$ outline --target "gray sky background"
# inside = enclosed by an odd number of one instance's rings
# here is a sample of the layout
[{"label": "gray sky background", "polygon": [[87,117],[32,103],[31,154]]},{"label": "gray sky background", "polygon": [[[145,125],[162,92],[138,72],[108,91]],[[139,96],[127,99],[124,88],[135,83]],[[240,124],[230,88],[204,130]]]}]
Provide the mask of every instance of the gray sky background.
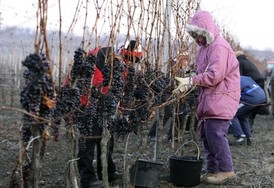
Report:
[{"label": "gray sky background", "polygon": [[205,10],[211,11],[217,21],[221,26],[225,26],[229,31],[236,36],[241,43],[242,46],[255,48],[261,50],[270,49],[274,51],[274,25],[272,21],[274,17],[274,13],[273,9],[274,5],[274,1],[270,0],[201,0],[201,7]]},{"label": "gray sky background", "polygon": [[[273,7],[274,3],[272,0],[259,0],[261,1],[253,0],[201,0],[201,5],[202,9],[210,11],[214,16],[221,27],[225,27],[231,33],[237,37],[243,47],[250,47],[261,50],[270,49],[274,51],[274,23],[271,22],[274,17]],[[36,25],[36,19],[35,14],[37,9],[34,3],[37,3],[37,0],[29,0],[25,1],[17,0],[0,0],[0,15],[1,27],[10,26],[21,26],[35,29]],[[67,30],[72,21],[75,10],[75,6],[79,0],[66,0],[61,2],[65,3],[65,6],[62,6],[62,21],[64,26],[63,31]],[[54,1],[49,0],[49,11],[47,28],[53,30],[59,27],[59,20],[58,1],[54,0]],[[82,33],[82,27],[75,27],[74,32]],[[84,21],[79,20],[80,24]]]}]

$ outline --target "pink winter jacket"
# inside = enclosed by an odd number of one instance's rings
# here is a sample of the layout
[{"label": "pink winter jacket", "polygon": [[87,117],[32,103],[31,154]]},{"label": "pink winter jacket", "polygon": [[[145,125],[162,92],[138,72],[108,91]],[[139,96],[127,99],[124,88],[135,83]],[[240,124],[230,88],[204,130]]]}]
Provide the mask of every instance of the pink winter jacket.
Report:
[{"label": "pink winter jacket", "polygon": [[206,37],[206,45],[199,48],[197,56],[197,75],[192,77],[193,84],[199,86],[200,94],[198,99],[197,116],[198,120],[209,119],[224,119],[229,120],[233,118],[237,111],[240,98],[240,78],[239,65],[234,52],[228,43],[220,34],[219,28],[215,23],[210,13],[205,11],[198,11],[191,20],[190,25],[187,26],[187,33],[195,32],[199,35]]}]

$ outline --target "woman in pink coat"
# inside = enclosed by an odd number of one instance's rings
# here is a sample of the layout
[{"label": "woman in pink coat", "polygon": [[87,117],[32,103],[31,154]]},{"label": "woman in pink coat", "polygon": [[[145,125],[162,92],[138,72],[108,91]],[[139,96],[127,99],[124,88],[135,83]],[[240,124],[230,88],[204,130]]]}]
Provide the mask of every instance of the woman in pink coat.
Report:
[{"label": "woman in pink coat", "polygon": [[231,154],[227,138],[227,134],[231,119],[233,118],[237,111],[240,97],[240,78],[239,65],[234,52],[226,40],[221,35],[219,28],[215,23],[210,13],[206,11],[198,11],[193,17],[189,25],[187,25],[186,30],[199,46],[197,57],[197,68],[195,77],[182,78],[174,77],[179,82],[179,86],[173,91],[174,94],[178,94],[186,89],[186,84],[192,84],[199,87],[199,93],[197,112],[197,117],[199,121],[199,128],[204,148],[205,155],[206,169],[207,172],[201,176],[201,181],[203,182],[215,184],[221,184],[235,177],[235,176]]}]

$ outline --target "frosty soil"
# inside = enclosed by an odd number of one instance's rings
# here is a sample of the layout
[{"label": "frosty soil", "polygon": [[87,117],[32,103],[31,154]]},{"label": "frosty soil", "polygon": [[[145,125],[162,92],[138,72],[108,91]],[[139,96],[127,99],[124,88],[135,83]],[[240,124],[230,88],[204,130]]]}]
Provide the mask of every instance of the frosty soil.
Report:
[{"label": "frosty soil", "polygon": [[[269,116],[260,116],[256,117],[254,127],[254,146],[231,146],[235,171],[237,178],[224,185],[218,187],[274,187],[274,138],[273,140],[274,129],[273,125],[274,119],[270,114]],[[42,168],[40,178],[40,187],[51,188],[60,188],[64,187],[66,171],[68,167],[68,162],[72,157],[72,153],[71,144],[66,137],[64,129],[61,129],[60,139],[57,143],[51,139],[47,144],[45,156],[41,162]],[[0,144],[1,150],[1,154],[0,187],[4,188],[8,187],[13,171],[15,168],[19,152],[19,123],[11,123],[13,124],[4,126],[0,132],[1,139]],[[163,164],[159,186],[160,188],[169,187],[175,187],[173,184],[169,183],[169,166],[168,157],[174,153],[175,149],[179,147],[179,143],[175,144],[175,148],[172,150],[171,143],[163,139],[159,144],[159,154],[156,159]],[[141,151],[138,150],[139,144],[137,136],[132,134],[129,138],[127,157],[133,159],[138,157],[153,160],[154,143],[148,141],[146,148]],[[123,171],[124,157],[126,140],[119,139],[116,144],[115,153],[113,157],[117,165],[119,170]],[[122,187],[122,181],[117,180],[110,187]],[[212,185],[201,184],[196,187],[217,187]],[[189,151],[194,153],[197,151],[190,147]],[[134,187],[129,182],[127,187]],[[232,139],[231,134],[228,139]]]}]

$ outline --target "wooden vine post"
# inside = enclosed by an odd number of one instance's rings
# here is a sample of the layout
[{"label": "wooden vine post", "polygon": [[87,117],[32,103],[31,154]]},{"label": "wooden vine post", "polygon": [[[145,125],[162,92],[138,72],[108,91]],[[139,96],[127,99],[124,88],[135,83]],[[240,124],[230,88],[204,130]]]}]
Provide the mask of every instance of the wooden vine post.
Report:
[{"label": "wooden vine post", "polygon": [[38,188],[39,186],[39,185],[40,165],[40,158],[41,142],[39,126],[39,124],[34,124],[32,127],[32,133],[34,138],[38,138],[33,141],[32,162],[32,173],[31,184],[33,188]]},{"label": "wooden vine post", "polygon": [[108,188],[109,187],[108,176],[108,143],[111,137],[109,132],[107,128],[108,116],[106,112],[104,112],[103,115],[103,130],[101,144],[102,151],[101,158],[103,167],[102,171],[103,179],[103,186],[104,188]]},{"label": "wooden vine post", "polygon": [[[49,64],[50,60],[50,57],[49,48],[47,40],[47,28],[46,30],[47,23],[48,1],[46,0],[38,0],[37,19],[37,25],[36,36],[35,40],[34,47],[36,53],[44,51],[43,50],[44,45],[45,47],[46,57]],[[39,179],[41,166],[40,161],[40,155],[42,144],[43,135],[41,135],[40,128],[40,124],[36,119],[37,123],[32,125],[32,134],[35,139],[33,141],[32,160],[32,169],[31,186],[34,188],[38,188],[39,186]],[[49,74],[50,76],[52,86],[54,89],[54,83],[52,73],[50,66],[49,67],[49,71],[44,74]],[[48,123],[49,127],[51,125],[49,121]],[[54,96],[56,96],[55,91],[54,92]],[[37,114],[38,116],[41,114]],[[38,25],[39,22],[39,27]],[[42,95],[41,98],[43,97]]]}]

